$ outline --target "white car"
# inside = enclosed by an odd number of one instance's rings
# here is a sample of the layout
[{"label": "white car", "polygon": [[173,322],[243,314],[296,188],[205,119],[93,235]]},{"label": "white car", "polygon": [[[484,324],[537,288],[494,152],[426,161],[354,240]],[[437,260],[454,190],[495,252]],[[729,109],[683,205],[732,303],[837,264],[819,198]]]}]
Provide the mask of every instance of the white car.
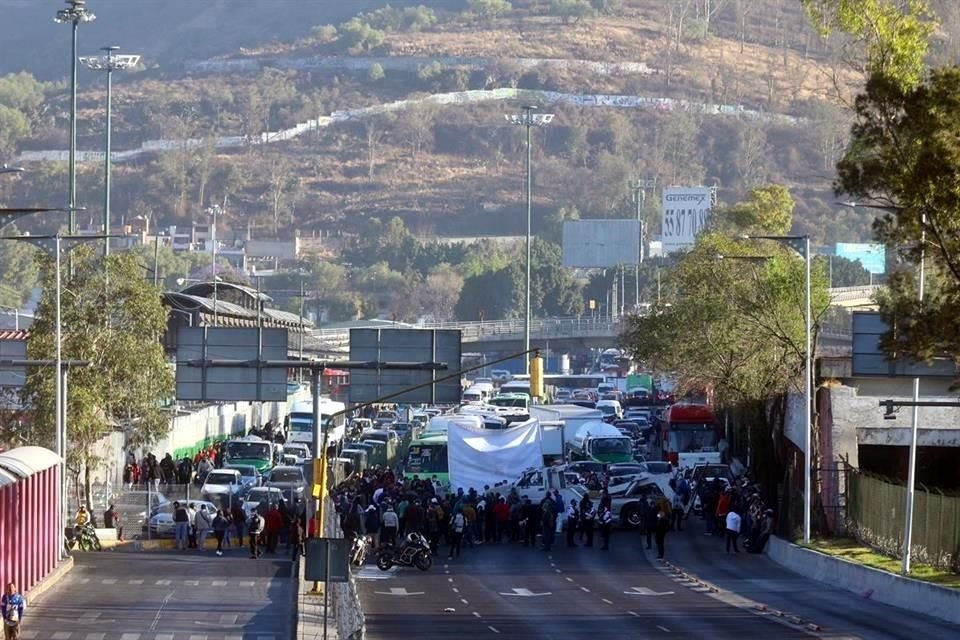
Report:
[{"label": "white car", "polygon": [[209,472],[201,489],[203,496],[238,496],[244,491],[244,483],[241,478],[240,471],[236,469],[226,468],[212,470]]},{"label": "white car", "polygon": [[512,380],[512,374],[508,370],[502,369],[495,369],[490,371],[490,378],[494,383],[498,384],[502,384],[508,382]]},{"label": "white car", "polygon": [[[149,532],[151,537],[172,537],[175,531],[173,502],[166,502],[161,506],[160,511],[151,517],[149,521]],[[187,503],[193,505],[195,510],[199,511],[201,505],[205,505],[207,512],[210,516],[211,522],[218,509],[216,505],[209,501],[193,500],[180,500],[181,504]]]},{"label": "white car", "polygon": [[291,455],[295,457],[295,461],[294,464],[299,465],[305,464],[312,457],[309,447],[303,443],[286,443],[283,450],[284,455]]}]

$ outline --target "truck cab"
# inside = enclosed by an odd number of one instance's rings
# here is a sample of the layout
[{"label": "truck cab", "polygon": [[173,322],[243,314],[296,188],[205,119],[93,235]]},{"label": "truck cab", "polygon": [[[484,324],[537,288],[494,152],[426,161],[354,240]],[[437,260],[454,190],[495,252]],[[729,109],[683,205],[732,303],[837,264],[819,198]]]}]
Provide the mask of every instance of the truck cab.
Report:
[{"label": "truck cab", "polygon": [[586,492],[585,488],[577,485],[568,484],[563,467],[551,466],[552,467],[532,468],[524,471],[517,482],[507,487],[507,491],[514,489],[519,496],[528,496],[535,505],[548,495],[552,495],[555,489],[559,492],[566,506],[572,500],[580,501]]}]

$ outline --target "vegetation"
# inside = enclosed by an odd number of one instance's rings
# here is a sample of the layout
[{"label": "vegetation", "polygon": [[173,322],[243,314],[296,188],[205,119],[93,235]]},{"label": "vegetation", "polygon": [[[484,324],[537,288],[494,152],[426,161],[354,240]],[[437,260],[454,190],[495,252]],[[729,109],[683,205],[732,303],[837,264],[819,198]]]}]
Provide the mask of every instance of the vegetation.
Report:
[{"label": "vegetation", "polygon": [[[811,541],[810,548],[823,553],[840,558],[862,565],[900,575],[901,563],[899,559],[884,555],[850,538],[831,538],[829,539],[815,539]],[[960,588],[960,575],[924,564],[911,563],[910,578],[916,579],[946,587]]]},{"label": "vegetation", "polygon": [[[73,277],[63,276],[61,304],[63,358],[90,361],[90,367],[71,368],[69,378],[70,401],[67,407],[68,467],[84,475],[85,495],[89,496],[91,473],[102,461],[97,445],[103,436],[116,424],[123,425],[130,446],[148,444],[165,434],[170,426],[160,404],[173,394],[173,376],[164,356],[160,338],[166,327],[167,315],[157,291],[141,277],[141,269],[133,254],[112,255],[105,266],[92,247],[85,246],[72,251]],[[52,445],[55,433],[55,377],[53,368],[43,367],[31,371],[22,392],[23,404],[33,410],[33,419],[26,433],[4,433],[6,441]],[[45,258],[42,270],[43,291],[28,345],[28,358],[52,360],[55,356],[55,272],[52,259]]]}]

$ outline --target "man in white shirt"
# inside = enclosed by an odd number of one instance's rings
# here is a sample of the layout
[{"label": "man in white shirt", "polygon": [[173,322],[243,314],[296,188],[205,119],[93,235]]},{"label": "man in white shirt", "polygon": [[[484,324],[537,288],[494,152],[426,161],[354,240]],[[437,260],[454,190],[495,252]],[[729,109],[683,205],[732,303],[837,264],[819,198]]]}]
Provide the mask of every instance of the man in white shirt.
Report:
[{"label": "man in white shirt", "polygon": [[741,521],[741,517],[733,507],[726,516],[726,552],[729,553],[732,544],[734,553],[739,553],[737,546],[737,539],[740,533]]}]

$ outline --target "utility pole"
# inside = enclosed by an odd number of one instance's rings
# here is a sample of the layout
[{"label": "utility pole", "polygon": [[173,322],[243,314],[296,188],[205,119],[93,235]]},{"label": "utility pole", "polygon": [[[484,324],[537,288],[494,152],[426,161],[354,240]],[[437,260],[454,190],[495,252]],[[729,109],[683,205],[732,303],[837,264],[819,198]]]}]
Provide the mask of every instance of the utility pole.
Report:
[{"label": "utility pole", "polygon": [[640,228],[639,249],[639,260],[635,268],[635,274],[636,278],[635,287],[635,300],[636,308],[639,309],[640,299],[640,292],[639,281],[640,269],[645,257],[645,240],[646,234],[645,223],[642,218],[642,214],[645,209],[646,195],[647,189],[654,189],[656,184],[656,178],[651,178],[647,177],[638,179],[634,187],[634,199],[636,207],[636,218],[639,223]]}]

